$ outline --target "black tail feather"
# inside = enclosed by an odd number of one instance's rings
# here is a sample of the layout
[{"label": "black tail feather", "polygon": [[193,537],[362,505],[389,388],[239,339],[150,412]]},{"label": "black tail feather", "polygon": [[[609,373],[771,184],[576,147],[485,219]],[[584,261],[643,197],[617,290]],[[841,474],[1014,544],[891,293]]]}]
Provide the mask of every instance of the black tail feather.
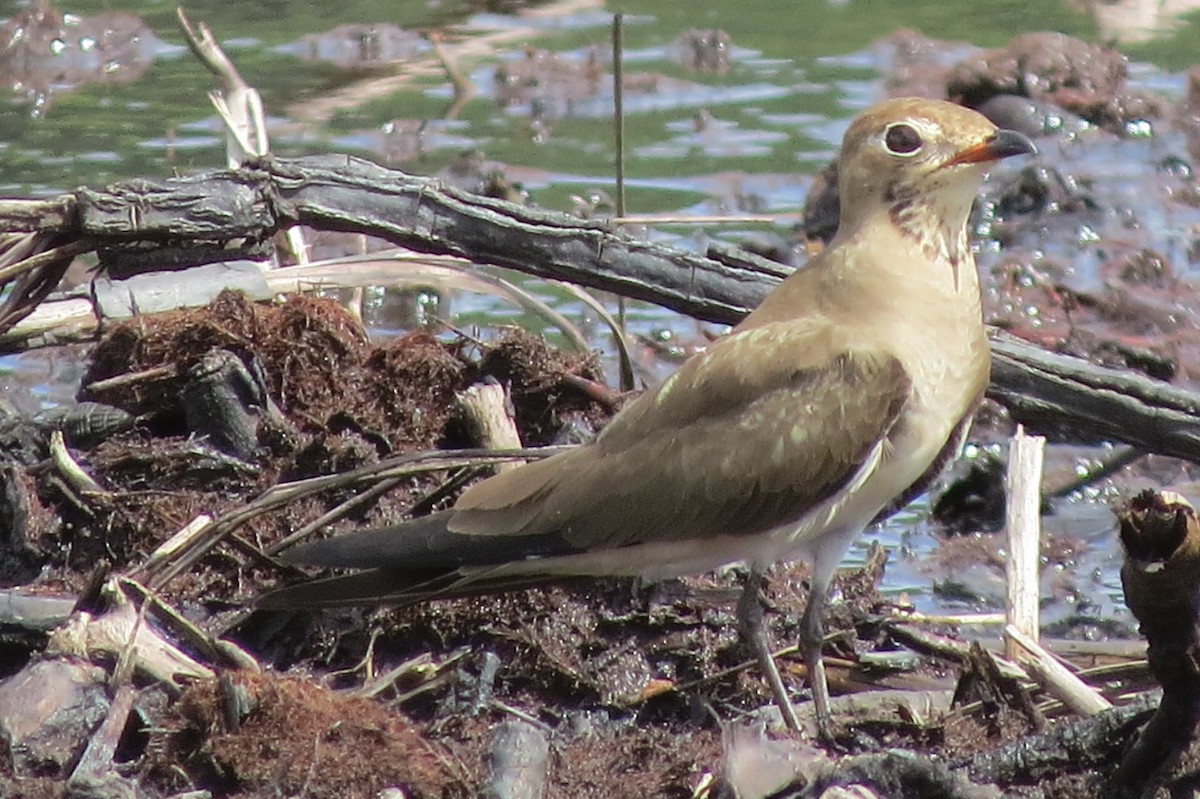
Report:
[{"label": "black tail feather", "polygon": [[485,566],[529,558],[570,554],[578,551],[555,533],[532,535],[466,535],[452,532],[447,528],[454,511],[444,511],[389,527],[357,532],[303,544],[281,553],[281,558],[288,562],[336,568],[376,568],[402,573],[455,569],[466,566]]},{"label": "black tail feather", "polygon": [[259,597],[255,605],[263,609],[310,609],[379,604],[401,606],[436,599],[461,597],[500,592],[572,580],[554,575],[521,575],[505,577],[464,576],[456,572],[398,572],[386,569],[375,569],[351,574],[306,581],[276,589]]}]

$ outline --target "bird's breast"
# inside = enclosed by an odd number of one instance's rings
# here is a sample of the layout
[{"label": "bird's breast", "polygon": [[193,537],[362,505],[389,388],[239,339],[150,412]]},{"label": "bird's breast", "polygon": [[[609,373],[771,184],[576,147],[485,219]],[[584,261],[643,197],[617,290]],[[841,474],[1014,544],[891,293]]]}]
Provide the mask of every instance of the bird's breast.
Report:
[{"label": "bird's breast", "polygon": [[[923,478],[942,455],[944,448],[964,420],[973,414],[986,389],[990,373],[990,350],[983,324],[976,294],[957,303],[940,305],[941,314],[929,317],[935,321],[927,326],[914,326],[896,330],[897,337],[910,336],[909,340],[900,343],[901,361],[911,380],[910,394],[903,413],[889,438],[889,450],[879,468],[877,486],[872,501],[883,499],[876,513]],[[967,266],[974,271],[974,263]]]}]

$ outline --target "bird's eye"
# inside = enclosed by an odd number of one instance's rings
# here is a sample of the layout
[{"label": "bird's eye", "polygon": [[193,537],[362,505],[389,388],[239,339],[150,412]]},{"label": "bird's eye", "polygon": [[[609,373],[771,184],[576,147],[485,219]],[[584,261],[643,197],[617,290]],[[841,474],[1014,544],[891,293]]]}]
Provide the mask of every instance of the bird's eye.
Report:
[{"label": "bird's eye", "polygon": [[923,142],[919,133],[912,126],[902,123],[897,123],[888,127],[885,133],[884,142],[887,149],[895,155],[912,155],[922,147]]}]

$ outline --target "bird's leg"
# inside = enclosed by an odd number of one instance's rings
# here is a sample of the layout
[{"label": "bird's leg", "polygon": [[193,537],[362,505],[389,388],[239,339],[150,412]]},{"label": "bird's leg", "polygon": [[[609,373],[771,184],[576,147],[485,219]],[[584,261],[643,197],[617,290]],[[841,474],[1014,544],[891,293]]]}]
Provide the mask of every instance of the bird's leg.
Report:
[{"label": "bird's leg", "polygon": [[800,732],[800,723],[787,692],[768,643],[763,618],[763,611],[760,594],[764,574],[758,567],[752,566],[744,584],[743,590],[737,606],[737,617],[743,638],[753,651],[760,669],[767,679],[786,727],[793,732]]},{"label": "bird's leg", "polygon": [[820,569],[819,557],[814,561],[808,600],[801,621],[799,645],[808,670],[810,688],[813,698],[819,739],[828,744],[833,742],[829,692],[822,656],[824,638],[822,621],[823,611],[832,575],[832,570]]}]

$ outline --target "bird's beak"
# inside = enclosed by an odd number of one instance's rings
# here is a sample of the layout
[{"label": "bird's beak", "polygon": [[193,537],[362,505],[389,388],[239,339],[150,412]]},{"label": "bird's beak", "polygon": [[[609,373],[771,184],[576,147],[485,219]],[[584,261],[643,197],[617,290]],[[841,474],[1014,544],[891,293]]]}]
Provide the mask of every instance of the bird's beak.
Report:
[{"label": "bird's beak", "polygon": [[980,143],[962,150],[946,162],[943,166],[950,166],[964,164],[986,163],[1017,155],[1026,154],[1037,155],[1037,149],[1028,137],[1016,131],[1005,129],[998,129],[992,136]]}]

